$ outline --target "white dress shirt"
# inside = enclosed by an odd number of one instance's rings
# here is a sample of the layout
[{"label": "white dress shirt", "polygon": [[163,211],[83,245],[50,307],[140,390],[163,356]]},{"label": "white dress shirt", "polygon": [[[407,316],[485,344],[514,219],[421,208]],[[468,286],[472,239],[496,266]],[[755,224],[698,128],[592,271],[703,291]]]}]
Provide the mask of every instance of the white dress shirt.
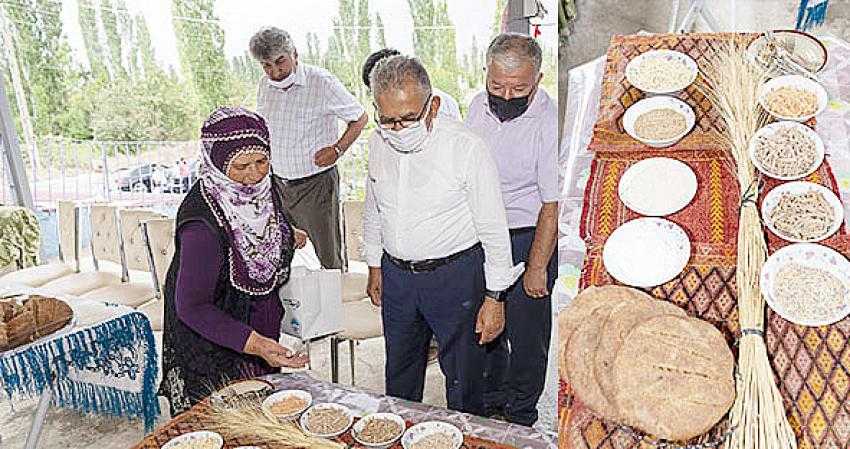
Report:
[{"label": "white dress shirt", "polygon": [[522,272],[523,265],[513,266],[511,247],[496,165],[485,142],[458,121],[436,118],[425,148],[417,153],[403,154],[394,150],[374,131],[369,140],[369,158],[364,217],[364,238],[367,264],[372,267],[380,267],[383,251],[397,258],[412,261],[443,258],[481,243],[485,254],[484,269],[487,289],[501,291],[512,285]]},{"label": "white dress shirt", "polygon": [[272,86],[265,75],[261,78],[258,89],[257,108],[260,115],[264,117],[269,128],[273,169],[275,173],[285,179],[297,179],[313,175],[328,169],[330,167],[319,167],[314,162],[314,156],[319,149],[334,145],[339,139],[339,121],[352,122],[360,118],[364,110],[357,100],[342,84],[336,77],[325,69],[298,62],[294,75],[294,84],[286,89]]},{"label": "white dress shirt", "polygon": [[462,121],[461,113],[458,102],[449,94],[435,87],[432,87],[432,96],[440,97],[441,101],[440,107],[437,114],[438,117],[452,118],[453,120]]}]

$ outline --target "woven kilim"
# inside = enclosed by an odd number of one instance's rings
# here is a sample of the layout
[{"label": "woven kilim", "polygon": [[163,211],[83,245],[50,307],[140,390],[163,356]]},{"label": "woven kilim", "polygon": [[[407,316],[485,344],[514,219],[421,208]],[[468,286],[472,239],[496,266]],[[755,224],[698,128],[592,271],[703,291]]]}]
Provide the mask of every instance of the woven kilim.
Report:
[{"label": "woven kilim", "polygon": [[[689,165],[695,171],[699,187],[695,198],[685,209],[666,217],[686,230],[692,244],[691,260],[681,274],[666,284],[647,290],[652,296],[678,304],[691,315],[712,323],[723,332],[733,351],[740,332],[738,320],[735,279],[739,192],[733,164],[714,137],[723,125],[704,98],[691,86],[678,96],[693,107],[699,124],[683,141],[669,148],[654,149],[641,145],[622,132],[620,122],[624,110],[642,95],[624,79],[625,66],[631,58],[650,49],[669,48],[687,53],[701,65],[706,64],[706,55],[722,43],[737,39],[750,40],[752,36],[732,34],[692,34],[687,35],[615,36],[609,49],[599,120],[595,127],[591,149],[595,155],[585,193],[580,232],[587,245],[587,256],[582,272],[581,287],[616,283],[605,270],[602,261],[602,248],[606,239],[620,224],[640,216],[625,207],[618,197],[617,186],[624,171],[638,160],[660,156],[673,157]],[[797,436],[799,449],[850,448],[850,317],[830,326],[804,327],[788,322],[767,308],[766,337],[768,353],[785,405],[788,418]],[[559,397],[560,448],[623,449],[653,447],[629,430],[598,418],[573,395],[567,379],[562,379]],[[806,179],[837,191],[837,186],[828,164],[824,164]],[[844,254],[850,253],[850,240],[843,225],[838,233],[822,243]],[[729,427],[725,420],[706,435],[689,443],[716,440]],[[787,243],[766,231],[770,253]],[[780,182],[766,178],[762,180],[760,199]]]},{"label": "woven kilim", "polygon": [[[207,414],[209,405],[207,401],[203,401],[184,413],[176,417],[143,439],[142,442],[132,447],[132,449],[158,449],[177,436],[195,431],[212,430],[214,427]],[[465,435],[463,447],[467,449],[514,449],[514,446],[505,445]],[[240,446],[250,446],[254,445],[268,449],[288,449],[283,446],[273,444],[257,439],[246,439],[242,440],[225,440],[224,449],[230,449]],[[355,443],[350,430],[335,440],[349,446]],[[402,449],[401,443],[396,443],[388,449]],[[407,423],[409,428],[412,423]]]}]

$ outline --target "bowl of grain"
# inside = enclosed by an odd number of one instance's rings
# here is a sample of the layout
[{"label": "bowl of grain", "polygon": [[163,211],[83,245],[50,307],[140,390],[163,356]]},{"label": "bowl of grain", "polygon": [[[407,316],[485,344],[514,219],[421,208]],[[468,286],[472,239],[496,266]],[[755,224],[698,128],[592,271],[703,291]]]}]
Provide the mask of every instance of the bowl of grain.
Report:
[{"label": "bowl of grain", "polygon": [[374,449],[380,449],[389,447],[402,436],[406,426],[405,421],[398,415],[390,413],[375,413],[365,416],[354,424],[352,430],[352,434],[355,440],[362,445]]},{"label": "bowl of grain", "polygon": [[824,87],[811,79],[798,75],[788,75],[771,79],[760,88],[758,98],[760,104],[769,114],[778,119],[802,122],[809,120],[824,110],[828,102],[828,96]]},{"label": "bowl of grain", "polygon": [[823,142],[819,135],[806,125],[793,121],[781,121],[764,126],[757,131],[749,143],[749,155],[755,167],[762,173],[773,178],[783,180],[796,180],[807,176],[814,172],[821,164],[824,158],[825,151]]},{"label": "bowl of grain", "polygon": [[804,181],[795,181],[780,185],[769,191],[762,202],[761,209],[762,219],[766,224],[770,231],[784,240],[792,242],[817,242],[825,239],[838,231],[844,219],[843,206],[838,197],[830,190],[818,184]]},{"label": "bowl of grain", "polygon": [[665,96],[656,96],[643,99],[635,103],[627,109],[623,117],[623,126],[626,132],[633,138],[651,147],[660,148],[671,146],[684,137],[694,126],[696,119],[693,109],[686,103],[676,98]]},{"label": "bowl of grain", "polygon": [[850,262],[840,253],[823,245],[807,243],[796,243],[779,249],[766,260],[760,274],[760,287],[770,308],[790,322],[805,326],[821,326],[833,324],[850,314]]},{"label": "bowl of grain", "polygon": [[403,449],[459,449],[463,444],[463,436],[459,429],[453,425],[444,422],[436,421],[428,421],[413,426],[406,431],[402,437],[401,441]]},{"label": "bowl of grain", "polygon": [[321,403],[313,405],[302,414],[299,422],[303,430],[309,435],[322,438],[332,438],[340,435],[347,431],[351,426],[353,422],[353,413],[349,408],[340,404],[332,403]]},{"label": "bowl of grain", "polygon": [[161,449],[221,449],[224,443],[221,435],[215,432],[207,431],[198,431],[181,435],[172,439],[165,444]]},{"label": "bowl of grain", "polygon": [[312,402],[312,396],[309,392],[301,390],[281,390],[267,397],[262,404],[263,409],[280,420],[294,420],[310,406]]},{"label": "bowl of grain", "polygon": [[651,94],[668,94],[680,91],[692,84],[696,80],[698,73],[698,66],[692,58],[681,52],[670,50],[653,50],[641,54],[630,61],[626,67],[625,74],[628,82],[642,91]]}]

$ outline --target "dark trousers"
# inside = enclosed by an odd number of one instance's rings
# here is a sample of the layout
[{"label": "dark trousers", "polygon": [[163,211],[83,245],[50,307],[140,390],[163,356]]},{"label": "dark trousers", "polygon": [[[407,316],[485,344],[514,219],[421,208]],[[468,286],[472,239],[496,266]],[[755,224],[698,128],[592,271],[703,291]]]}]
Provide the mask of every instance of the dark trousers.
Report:
[{"label": "dark trousers", "polygon": [[306,231],[315,248],[318,257],[323,268],[332,269],[342,268],[343,264],[341,250],[341,243],[339,195],[339,176],[336,166],[330,169],[307,178],[285,181],[283,188],[283,205],[292,217],[295,226]]},{"label": "dark trousers", "polygon": [[386,351],[386,394],[413,401],[422,401],[430,338],[435,335],[439,349],[439,363],[446,380],[446,396],[448,408],[478,415],[483,415],[483,366],[487,350],[478,344],[475,329],[476,318],[483,301],[485,285],[483,268],[484,256],[483,249],[478,246],[449,263],[428,272],[410,272],[398,267],[385,256],[382,261],[382,313]]},{"label": "dark trousers", "polygon": [[[529,426],[536,422],[538,417],[536,406],[543,389],[545,381],[551,329],[551,294],[557,274],[557,256],[553,255],[547,267],[547,287],[550,295],[544,298],[536,299],[529,297],[524,291],[522,277],[509,289],[505,305],[506,322],[505,331],[497,340],[489,345],[486,366],[486,392],[484,397],[488,414],[503,413],[510,422]],[[527,262],[534,235],[534,227],[520,230],[511,230],[512,253],[514,263]]]}]

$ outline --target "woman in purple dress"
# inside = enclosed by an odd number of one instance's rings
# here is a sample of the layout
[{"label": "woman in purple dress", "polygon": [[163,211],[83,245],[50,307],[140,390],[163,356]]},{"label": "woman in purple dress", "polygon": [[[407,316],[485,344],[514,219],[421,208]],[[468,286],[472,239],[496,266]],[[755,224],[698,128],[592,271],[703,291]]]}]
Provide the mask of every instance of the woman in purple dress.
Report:
[{"label": "woman in purple dress", "polygon": [[175,255],[166,277],[163,346],[163,377],[159,393],[169,398],[172,416],[184,411],[208,395],[213,387],[227,381],[270,373],[281,367],[303,367],[307,362],[306,356],[297,354],[278,343],[283,309],[277,294],[279,287],[287,281],[294,248],[304,245],[307,234],[290,226],[291,220],[282,208],[280,179],[270,173],[269,131],[261,116],[241,108],[219,108],[205,122],[201,131],[201,176],[184,199],[178,211],[176,222]]}]

